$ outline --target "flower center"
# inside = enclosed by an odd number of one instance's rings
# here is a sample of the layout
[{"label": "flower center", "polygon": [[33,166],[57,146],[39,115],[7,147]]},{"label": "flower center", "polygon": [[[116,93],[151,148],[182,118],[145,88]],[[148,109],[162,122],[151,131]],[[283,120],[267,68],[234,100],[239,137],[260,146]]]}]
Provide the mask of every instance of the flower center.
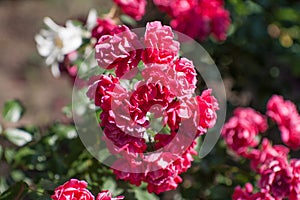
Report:
[{"label": "flower center", "polygon": [[64,48],[63,47],[63,42],[59,36],[56,36],[54,40],[55,46],[60,49]]}]

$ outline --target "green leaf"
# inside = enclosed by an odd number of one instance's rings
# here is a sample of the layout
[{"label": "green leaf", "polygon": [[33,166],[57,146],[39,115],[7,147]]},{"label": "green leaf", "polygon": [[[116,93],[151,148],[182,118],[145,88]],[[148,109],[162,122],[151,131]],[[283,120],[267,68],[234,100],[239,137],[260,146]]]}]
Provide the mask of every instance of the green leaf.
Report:
[{"label": "green leaf", "polygon": [[5,158],[8,164],[12,163],[12,162],[15,157],[16,151],[13,149],[5,148],[4,155]]},{"label": "green leaf", "polygon": [[127,15],[121,15],[120,17],[121,21],[128,25],[135,26],[137,26],[137,23],[134,19]]},{"label": "green leaf", "polygon": [[0,196],[0,200],[12,200],[14,199],[19,200],[17,199],[22,199],[27,192],[28,190],[28,185],[24,182],[18,182],[12,186],[7,190]]},{"label": "green leaf", "polygon": [[278,9],[277,13],[275,14],[276,16],[279,20],[294,21],[298,21],[299,19],[299,15],[295,9],[291,8],[286,8],[280,7],[282,8]]},{"label": "green leaf", "polygon": [[159,199],[156,195],[148,193],[146,190],[142,190],[139,188],[134,188],[134,193],[137,200],[157,200]]},{"label": "green leaf", "polygon": [[77,137],[77,133],[75,127],[72,125],[56,124],[56,125],[51,128],[53,128],[53,132],[57,135],[62,138],[73,139]]},{"label": "green leaf", "polygon": [[26,144],[27,143],[32,141],[32,135],[29,133],[25,131],[20,129],[9,128],[5,130],[5,135],[9,141],[18,146],[22,146]]},{"label": "green leaf", "polygon": [[19,121],[19,120],[22,116],[24,112],[24,109],[20,102],[16,100],[12,100],[12,101],[5,102],[3,112],[2,114],[4,119],[9,120],[7,121],[15,122]]},{"label": "green leaf", "polygon": [[116,196],[120,195],[123,191],[123,189],[118,188],[117,185],[116,181],[113,179],[109,177],[110,178],[107,178],[104,182],[102,186],[102,190],[108,190],[113,193],[115,197]]}]

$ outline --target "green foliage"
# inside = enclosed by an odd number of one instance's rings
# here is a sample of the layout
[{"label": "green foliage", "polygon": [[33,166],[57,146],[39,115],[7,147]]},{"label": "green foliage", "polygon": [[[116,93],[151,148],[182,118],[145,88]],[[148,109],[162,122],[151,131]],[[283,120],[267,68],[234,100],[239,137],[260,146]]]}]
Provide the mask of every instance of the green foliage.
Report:
[{"label": "green foliage", "polygon": [[18,182],[13,185],[6,191],[2,194],[0,196],[0,200],[4,200],[21,199],[24,197],[28,190],[28,185],[24,182]]}]

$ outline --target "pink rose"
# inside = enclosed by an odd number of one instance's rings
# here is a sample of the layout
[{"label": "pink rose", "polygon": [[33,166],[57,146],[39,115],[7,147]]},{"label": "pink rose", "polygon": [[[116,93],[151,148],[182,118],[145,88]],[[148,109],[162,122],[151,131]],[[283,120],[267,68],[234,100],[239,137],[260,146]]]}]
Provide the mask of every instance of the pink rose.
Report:
[{"label": "pink rose", "polygon": [[97,41],[99,40],[101,36],[106,35],[110,35],[114,32],[113,31],[117,26],[112,20],[108,18],[104,19],[99,18],[98,17],[96,26],[93,28],[92,33],[92,37],[97,39]]},{"label": "pink rose", "polygon": [[172,18],[171,22],[171,26],[176,30],[186,34],[191,37],[200,40],[204,40],[211,34],[218,40],[222,41],[226,39],[226,33],[229,28],[231,22],[228,11],[224,9],[223,0],[202,0],[198,1],[194,0],[177,0],[173,1],[167,0],[154,0],[154,3],[163,11],[167,12]]},{"label": "pink rose", "polygon": [[96,52],[95,57],[100,67],[105,69],[109,69],[116,68],[115,72],[117,77],[121,77],[125,75],[126,78],[130,78],[135,75],[136,71],[136,67],[141,59],[141,51],[142,47],[140,42],[138,39],[136,34],[131,31],[128,27],[124,26],[119,26],[114,29],[112,35],[103,35],[99,40],[95,47]]},{"label": "pink rose", "polygon": [[298,114],[295,104],[290,101],[285,101],[282,96],[277,95],[273,95],[269,100],[267,104],[267,115],[272,119],[280,126],[285,125],[290,119],[290,118],[296,114]]},{"label": "pink rose", "polygon": [[142,16],[145,14],[145,10],[147,3],[147,1],[145,0],[114,0],[115,3],[121,8],[122,12],[128,15],[136,20],[141,20]]},{"label": "pink rose", "polygon": [[267,164],[266,165],[261,172],[261,178],[259,181],[259,187],[267,191],[275,197],[280,198],[284,198],[290,195],[290,188],[292,177],[292,173],[291,169],[287,163],[285,159],[278,158],[274,159]]},{"label": "pink rose", "polygon": [[284,143],[288,146],[295,150],[299,149],[300,147],[300,116],[298,112],[295,104],[290,101],[285,101],[282,96],[275,95],[273,96],[272,96],[268,102],[267,107],[267,115],[277,123],[281,132],[281,137]]},{"label": "pink rose", "polygon": [[92,200],[96,199],[94,197],[87,188],[87,183],[84,181],[80,181],[76,179],[72,179],[55,189],[54,194],[50,197],[54,200],[78,200],[82,199],[87,200]]},{"label": "pink rose", "polygon": [[147,23],[146,27],[145,38],[144,37],[145,51],[143,52],[143,56],[142,58],[144,63],[153,63],[164,64],[169,63],[174,60],[174,59],[177,55],[179,51],[179,42],[175,41],[174,39],[174,35],[170,26],[164,26],[158,21],[154,21],[156,22],[151,22]]},{"label": "pink rose", "polygon": [[261,149],[253,149],[247,156],[247,158],[251,160],[251,166],[255,171],[259,172],[265,169],[261,168],[273,160],[277,158],[283,158],[287,160],[287,155],[288,157],[289,150],[287,147],[280,145],[276,145],[272,146],[269,140],[265,138],[265,140],[264,138],[261,145]]}]

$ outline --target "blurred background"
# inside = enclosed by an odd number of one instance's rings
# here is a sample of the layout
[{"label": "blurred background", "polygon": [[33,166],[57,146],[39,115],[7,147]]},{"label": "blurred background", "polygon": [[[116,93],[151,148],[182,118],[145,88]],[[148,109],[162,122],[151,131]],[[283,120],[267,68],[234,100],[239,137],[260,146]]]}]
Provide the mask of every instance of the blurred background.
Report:
[{"label": "blurred background", "polygon": [[72,87],[72,83],[67,77],[53,78],[49,68],[44,63],[44,59],[39,56],[37,52],[34,37],[43,26],[43,17],[48,16],[59,24],[63,25],[67,19],[81,17],[85,19],[90,9],[95,7],[99,11],[108,12],[112,4],[112,1],[104,1],[88,0],[84,1],[76,0],[45,0],[41,1],[35,0],[0,0],[0,43],[1,47],[0,54],[0,110],[1,111],[3,105],[7,100],[18,99],[23,103],[26,108],[25,115],[20,122],[22,125],[31,123],[33,122],[38,125],[43,125],[53,121],[63,120],[62,107],[68,105],[71,101]]}]

